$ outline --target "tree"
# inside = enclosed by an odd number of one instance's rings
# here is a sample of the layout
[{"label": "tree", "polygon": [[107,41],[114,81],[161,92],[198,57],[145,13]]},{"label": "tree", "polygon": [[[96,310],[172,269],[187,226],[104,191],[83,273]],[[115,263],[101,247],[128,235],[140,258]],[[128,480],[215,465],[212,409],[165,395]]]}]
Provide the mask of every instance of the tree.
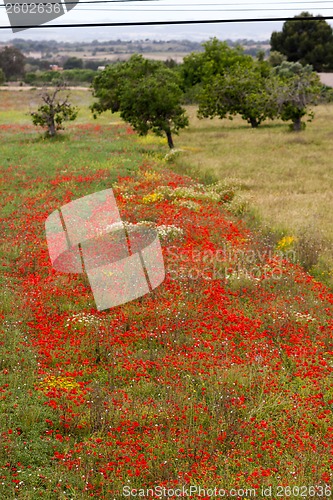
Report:
[{"label": "tree", "polygon": [[83,67],[83,60],[79,58],[75,57],[71,57],[67,59],[64,64],[63,67],[65,70],[74,69],[82,69]]},{"label": "tree", "polygon": [[24,73],[24,69],[25,57],[20,50],[14,47],[5,46],[0,52],[0,67],[3,71],[7,80],[14,78],[22,77]]},{"label": "tree", "polygon": [[292,127],[294,131],[299,131],[306,126],[302,121],[303,116],[308,116],[311,120],[313,117],[313,113],[309,108],[310,105],[316,105],[319,101],[321,96],[322,86],[318,75],[313,70],[312,65],[303,66],[299,63],[293,63],[286,61],[279,66],[273,68],[273,73],[279,78],[275,82],[275,89],[271,91],[275,94],[275,98],[279,108],[279,114],[282,120],[287,121],[292,120]]},{"label": "tree", "polygon": [[211,81],[214,76],[226,74],[232,67],[238,64],[247,65],[252,63],[252,57],[244,54],[243,49],[239,46],[231,48],[226,42],[219,41],[216,37],[212,39],[202,44],[205,51],[192,53],[184,58],[183,63],[180,68],[180,72],[182,79],[182,86],[184,90],[190,98],[189,101],[196,101],[203,86]]},{"label": "tree", "polygon": [[177,68],[179,64],[176,59],[170,58],[169,58],[165,60],[164,63],[168,68],[172,69]]},{"label": "tree", "polygon": [[182,67],[182,72],[185,86],[188,87],[203,82],[207,82],[211,77],[223,74],[236,64],[244,64],[248,61],[249,65],[252,61],[251,56],[245,55],[241,47],[230,48],[226,42],[219,41],[216,37],[202,44],[204,48],[203,52],[192,53],[184,58],[184,61]]},{"label": "tree", "polygon": [[169,147],[174,148],[172,135],[188,125],[188,119],[181,105],[182,92],[178,75],[172,70],[167,68],[162,62],[146,60],[141,56],[135,55],[127,62],[109,66],[95,77],[92,85],[94,95],[98,100],[91,108],[94,116],[107,110],[113,112],[120,112],[120,116],[126,121],[141,135],[146,135],[150,130],[157,135],[166,134]]},{"label": "tree", "polygon": [[273,67],[281,65],[283,62],[287,60],[287,57],[283,54],[277,51],[271,51],[269,56],[268,59],[268,63]]},{"label": "tree", "polygon": [[34,125],[43,127],[47,129],[46,134],[47,137],[53,137],[56,135],[57,131],[63,129],[62,125],[64,121],[72,121],[76,119],[78,112],[77,108],[71,105],[68,100],[69,97],[68,92],[62,99],[59,94],[65,90],[66,90],[66,85],[60,82],[53,91],[46,90],[40,95],[43,102],[36,112],[31,112],[32,120]]},{"label": "tree", "polygon": [[120,95],[124,84],[147,76],[154,73],[157,69],[163,66],[161,62],[144,59],[141,55],[134,55],[126,62],[118,62],[108,66],[95,77],[92,83],[93,92],[93,96],[99,99],[91,107],[95,119],[98,114],[109,110],[113,113],[120,111]]},{"label": "tree", "polygon": [[183,94],[175,78],[175,74],[167,68],[164,69],[160,68],[154,74],[126,86],[121,96],[120,116],[126,121],[141,135],[146,135],[150,129],[157,135],[161,135],[165,132],[169,146],[172,150],[174,146],[172,134],[187,126],[189,122],[185,112],[180,103]]},{"label": "tree", "polygon": [[[307,12],[303,12],[291,20],[286,21],[281,32],[273,32],[271,36],[271,50],[280,52],[286,56],[289,61],[294,62],[299,62],[304,65],[311,64],[314,70],[319,72],[333,70],[333,31],[331,26],[323,19],[311,19],[314,17]],[[298,18],[306,18],[303,20]]]},{"label": "tree", "polygon": [[277,116],[278,112],[277,102],[270,91],[269,78],[269,73],[263,61],[252,62],[252,66],[244,66],[239,64],[230,69],[229,72],[223,75],[218,75],[208,84],[204,88],[200,95],[198,117],[208,117],[231,118],[238,114],[254,128],[258,127],[262,122],[268,118],[272,119]]},{"label": "tree", "polygon": [[0,85],[3,85],[5,82],[5,75],[2,69],[0,67]]}]

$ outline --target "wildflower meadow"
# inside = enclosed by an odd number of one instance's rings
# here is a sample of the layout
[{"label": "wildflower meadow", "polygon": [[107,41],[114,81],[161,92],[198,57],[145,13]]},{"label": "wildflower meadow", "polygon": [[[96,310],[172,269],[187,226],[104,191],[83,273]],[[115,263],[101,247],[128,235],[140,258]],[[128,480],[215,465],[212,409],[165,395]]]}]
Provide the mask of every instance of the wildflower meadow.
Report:
[{"label": "wildflower meadow", "polygon": [[[105,117],[101,121],[72,124],[60,138],[46,142],[29,123],[1,124],[1,257],[0,420],[1,424],[0,497],[6,499],[44,499],[199,498],[285,498],[333,496],[333,350],[332,291],[305,271],[294,258],[292,233],[274,244],[265,241],[230,210],[238,189],[233,181],[207,182],[181,173],[159,139],[141,140],[128,126]],[[159,288],[136,300],[98,313],[86,276],[82,274],[63,274],[52,269],[47,247],[44,224],[49,214],[71,200],[112,187],[123,222],[156,227],[162,245],[166,276]]]}]

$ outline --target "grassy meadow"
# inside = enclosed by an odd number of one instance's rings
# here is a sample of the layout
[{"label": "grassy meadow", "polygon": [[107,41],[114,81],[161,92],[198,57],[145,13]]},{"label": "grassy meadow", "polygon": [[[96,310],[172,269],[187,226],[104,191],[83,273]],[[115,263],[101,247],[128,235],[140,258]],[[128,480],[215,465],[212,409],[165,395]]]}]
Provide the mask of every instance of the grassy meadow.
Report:
[{"label": "grassy meadow", "polygon": [[234,206],[252,226],[258,227],[276,241],[285,236],[295,238],[295,251],[300,261],[320,279],[333,286],[333,226],[332,222],[333,204],[333,170],[332,166],[333,150],[332,136],[333,105],[323,105],[315,108],[315,120],[307,125],[306,130],[298,134],[289,131],[287,124],[280,121],[266,122],[257,129],[251,129],[248,124],[239,118],[232,120],[207,119],[199,120],[196,116],[196,107],[188,108],[192,126],[182,134],[176,145],[187,152],[178,159],[179,170],[192,170],[214,176],[218,179],[237,179],[240,190],[238,204]]},{"label": "grassy meadow", "polygon": [[[73,91],[73,100],[80,108],[79,118],[54,140],[44,140],[26,114],[36,101],[36,90],[15,92],[0,90],[0,226],[0,498],[34,500],[38,498],[67,500],[140,498],[210,498],[215,487],[222,496],[240,499],[265,498],[332,497],[333,470],[333,294],[323,282],[330,280],[329,255],[332,229],[329,223],[331,198],[329,107],[319,108],[316,120],[300,135],[291,134],[278,122],[253,131],[241,122],[197,121],[190,107],[192,127],[174,139],[181,151],[169,155],[165,139],[139,137],[116,116],[105,114],[94,122],[87,108],[92,99],[88,91]],[[121,306],[97,312],[87,278],[83,275],[63,274],[52,269],[45,239],[45,221],[50,213],[70,201],[112,186],[122,219],[131,222],[148,221],[158,227],[166,269],[166,280],[153,292]],[[297,264],[298,256],[324,280],[312,276]],[[201,183],[189,176],[200,169]]]}]

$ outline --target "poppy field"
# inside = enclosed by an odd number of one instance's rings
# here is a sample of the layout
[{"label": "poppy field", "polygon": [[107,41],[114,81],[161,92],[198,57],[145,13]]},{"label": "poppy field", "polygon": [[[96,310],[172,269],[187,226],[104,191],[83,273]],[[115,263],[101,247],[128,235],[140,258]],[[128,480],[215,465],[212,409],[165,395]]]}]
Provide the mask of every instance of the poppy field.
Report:
[{"label": "poppy field", "polygon": [[[297,265],[289,239],[273,244],[251,230],[230,210],[238,189],[235,181],[205,182],[180,174],[159,138],[140,139],[127,125],[109,119],[70,125],[65,134],[52,142],[40,138],[31,124],[1,124],[1,216],[0,261],[1,266],[0,335],[0,497],[9,499],[164,498],[287,498],[333,496],[333,345],[332,292]],[[46,242],[44,223],[49,214],[64,204],[81,197],[112,187],[122,220],[155,227],[160,237],[167,277],[155,291],[126,304],[98,313],[85,275],[63,274],[52,269]]]}]

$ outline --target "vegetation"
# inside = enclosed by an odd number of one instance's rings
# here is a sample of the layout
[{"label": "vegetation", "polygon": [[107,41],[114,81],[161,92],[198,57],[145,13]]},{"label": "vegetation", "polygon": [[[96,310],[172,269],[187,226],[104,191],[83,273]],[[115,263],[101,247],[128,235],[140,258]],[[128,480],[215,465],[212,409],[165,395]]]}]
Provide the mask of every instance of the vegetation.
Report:
[{"label": "vegetation", "polygon": [[[115,40],[100,41],[96,40],[84,42],[68,42],[52,40],[36,40],[15,38],[10,41],[15,47],[24,52],[41,52],[43,57],[47,55],[54,57],[64,57],[68,58],[68,54],[72,54],[79,57],[83,54],[91,54],[95,52],[94,58],[99,53],[102,57],[112,53],[118,54],[141,53],[168,53],[171,58],[174,53],[188,53],[196,51],[202,51],[201,43],[190,40],[153,40],[149,39],[135,40],[123,40],[119,39]],[[261,47],[269,48],[269,40],[259,42],[254,40],[242,39],[236,41],[228,39],[226,41],[229,46],[243,46],[248,53],[254,56]]]},{"label": "vegetation", "polygon": [[310,65],[303,66],[299,63],[293,63],[285,61],[281,65],[274,68],[274,72],[279,78],[276,83],[275,89],[275,100],[278,105],[280,118],[285,121],[292,120],[292,127],[294,131],[299,131],[306,126],[301,120],[304,116],[308,115],[311,120],[314,117],[313,112],[308,110],[308,106],[318,104],[320,98],[322,86],[319,78]]},{"label": "vegetation", "polygon": [[[294,62],[299,62],[304,65],[310,64],[315,71],[324,72],[333,70],[333,30],[329,23],[323,19],[310,19],[314,16],[307,12],[303,12],[291,20],[286,21],[281,32],[273,32],[271,36],[271,50],[280,52],[286,56],[289,61]],[[307,18],[302,20],[298,18]]]},{"label": "vegetation", "polygon": [[290,134],[281,120],[269,121],[257,129],[252,129],[243,125],[240,117],[235,117],[233,121],[222,121],[217,118],[210,120],[199,120],[196,116],[198,107],[192,106],[188,108],[191,128],[181,133],[179,146],[186,152],[175,159],[179,172],[198,172],[209,179],[236,179],[237,193],[230,206],[233,212],[243,217],[247,223],[261,230],[273,246],[283,237],[293,235],[294,242],[295,259],[304,265],[320,280],[324,281],[333,289],[333,234],[331,220],[331,215],[333,208],[331,193],[333,189],[330,158],[333,154],[330,131],[333,110],[332,105],[319,105],[314,120],[301,135]]},{"label": "vegetation", "polygon": [[273,119],[278,115],[278,102],[275,95],[271,92],[272,78],[269,78],[270,74],[270,70],[266,68],[265,72],[262,63],[253,62],[252,64],[238,64],[233,67],[227,72],[210,79],[199,95],[199,117],[206,117],[212,118],[217,116],[221,119],[229,117],[230,118],[238,114],[255,128],[268,118]]},{"label": "vegetation", "polygon": [[166,134],[169,147],[174,147],[172,134],[188,125],[188,120],[181,105],[182,93],[180,86],[180,80],[175,72],[168,68],[162,63],[149,61],[139,56],[134,56],[127,62],[118,64],[114,66],[109,66],[94,79],[92,86],[94,91],[94,95],[98,100],[92,107],[93,115],[109,110],[113,113],[119,111],[121,117],[127,122],[141,135],[146,135],[150,130],[157,135]]},{"label": "vegetation", "polygon": [[56,71],[43,71],[29,72],[25,74],[24,78],[24,82],[30,85],[42,85],[47,84],[52,85],[56,85],[60,78],[61,79],[67,82],[71,85],[80,85],[84,84],[91,83],[96,75],[96,71],[87,69],[70,69],[72,70]]},{"label": "vegetation", "polygon": [[[282,211],[289,196],[296,202],[285,221],[306,218],[298,203],[303,191],[311,188],[312,218],[317,229],[330,214],[328,188],[332,145],[328,119],[333,107],[321,106],[316,128],[312,123],[302,136],[291,135],[281,121],[253,130],[239,120],[199,122],[192,111],[194,128],[182,131],[179,139],[185,150],[177,161],[182,169],[197,158],[202,174],[214,158],[223,182],[204,184],[176,171],[175,155],[165,156],[165,143],[153,136],[139,137],[115,115],[102,115],[97,125],[84,110],[86,122],[69,124],[69,133],[56,142],[39,140],[25,113],[35,93],[1,91],[1,160],[2,197],[0,201],[1,239],[0,361],[1,491],[3,498],[62,500],[76,498],[122,499],[129,489],[139,498],[139,489],[197,487],[194,499],[218,485],[235,498],[260,498],[263,487],[287,497],[299,496],[301,484],[308,496],[331,497],[333,429],[332,399],[332,293],[293,262],[291,248],[296,243],[291,232],[266,242],[231,213],[247,175],[250,190],[271,205],[277,200]],[[166,268],[166,281],[151,294],[112,310],[97,312],[85,275],[65,275],[52,270],[45,240],[44,223],[49,214],[70,201],[112,186],[123,219],[134,223],[147,221],[159,230]],[[72,94],[86,104],[90,94],[86,91]],[[244,176],[240,181],[227,179],[228,174]],[[322,214],[317,211],[318,203],[326,207]]]},{"label": "vegetation", "polygon": [[273,53],[269,61],[264,61],[264,54],[260,54],[256,60],[242,53],[241,49],[229,47],[215,38],[204,44],[204,52],[188,56],[180,67],[183,83],[189,101],[193,100],[199,104],[199,117],[206,117],[232,118],[238,114],[255,129],[265,120],[280,117],[285,121],[292,121],[293,130],[300,131],[305,125],[301,120],[305,115],[312,116],[312,112],[308,110],[308,106],[318,104],[322,91],[322,86],[318,76],[309,65],[304,67],[299,63],[290,63],[284,60],[284,56],[278,52]]},{"label": "vegetation", "polygon": [[44,90],[40,96],[43,104],[39,106],[38,110],[31,113],[33,124],[47,129],[46,136],[49,137],[54,137],[59,130],[63,129],[63,121],[73,121],[76,119],[78,111],[69,101],[69,93],[65,96],[60,95],[66,91],[66,85],[59,83],[52,91]]},{"label": "vegetation", "polygon": [[0,49],[0,68],[3,72],[5,76],[6,80],[15,79],[22,77],[24,73],[24,66],[25,58],[21,51],[14,47],[6,46],[2,49]]},{"label": "vegetation", "polygon": [[63,67],[65,70],[78,69],[83,69],[83,60],[79,58],[75,57],[69,57],[65,62]]},{"label": "vegetation", "polygon": [[202,44],[205,51],[191,54],[185,57],[183,63],[180,68],[180,72],[183,83],[183,87],[189,101],[197,101],[200,91],[205,84],[210,83],[212,78],[218,75],[223,75],[231,70],[234,66],[242,64],[243,65],[251,64],[253,58],[245,55],[241,47],[230,48],[226,42],[221,42],[216,37]]}]

